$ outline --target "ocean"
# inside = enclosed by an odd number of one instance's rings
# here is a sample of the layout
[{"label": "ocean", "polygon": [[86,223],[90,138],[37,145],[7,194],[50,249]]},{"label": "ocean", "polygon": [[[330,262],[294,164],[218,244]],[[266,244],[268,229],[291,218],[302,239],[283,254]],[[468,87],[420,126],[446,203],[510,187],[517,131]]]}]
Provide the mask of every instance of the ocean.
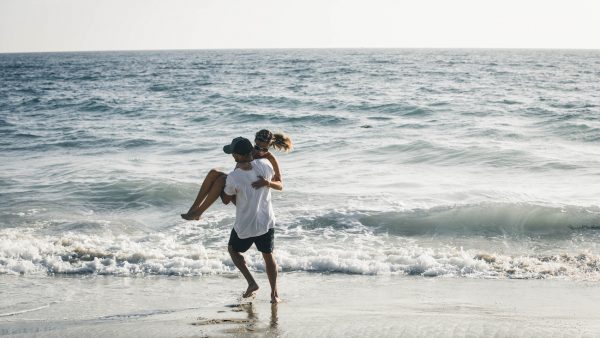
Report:
[{"label": "ocean", "polygon": [[[225,248],[235,215],[234,207],[215,203],[199,221],[183,221],[179,215],[187,211],[209,169],[232,170],[235,162],[221,148],[236,136],[252,138],[260,128],[288,134],[295,144],[291,153],[274,152],[282,167],[284,190],[272,192],[276,218],[276,259],[283,275],[294,272],[345,275],[368,275],[375,278],[528,279],[558,279],[566,281],[600,281],[600,51],[549,50],[339,49],[298,50],[221,50],[0,54],[0,275],[26,276],[29,280],[68,275],[79,280],[103,274],[110,278],[160,276],[225,276],[238,273]],[[264,272],[261,254],[251,248],[246,257],[252,271]]]}]

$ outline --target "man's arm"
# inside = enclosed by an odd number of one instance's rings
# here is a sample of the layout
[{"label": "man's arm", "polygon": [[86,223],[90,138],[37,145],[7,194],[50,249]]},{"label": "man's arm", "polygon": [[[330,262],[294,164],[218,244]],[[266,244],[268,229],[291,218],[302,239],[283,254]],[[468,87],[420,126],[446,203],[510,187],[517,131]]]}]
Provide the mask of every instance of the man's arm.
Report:
[{"label": "man's arm", "polygon": [[222,202],[227,205],[228,204],[233,201],[234,205],[235,203],[235,191],[236,193],[234,182],[230,173],[227,177],[225,185],[220,195]]}]

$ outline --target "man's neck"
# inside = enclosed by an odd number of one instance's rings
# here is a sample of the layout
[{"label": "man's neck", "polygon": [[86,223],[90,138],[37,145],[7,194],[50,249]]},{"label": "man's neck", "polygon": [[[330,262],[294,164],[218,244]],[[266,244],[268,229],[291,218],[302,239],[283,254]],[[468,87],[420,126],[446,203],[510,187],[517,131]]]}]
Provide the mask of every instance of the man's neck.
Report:
[{"label": "man's neck", "polygon": [[252,166],[250,162],[238,162],[236,166],[236,168],[247,171],[252,169]]}]

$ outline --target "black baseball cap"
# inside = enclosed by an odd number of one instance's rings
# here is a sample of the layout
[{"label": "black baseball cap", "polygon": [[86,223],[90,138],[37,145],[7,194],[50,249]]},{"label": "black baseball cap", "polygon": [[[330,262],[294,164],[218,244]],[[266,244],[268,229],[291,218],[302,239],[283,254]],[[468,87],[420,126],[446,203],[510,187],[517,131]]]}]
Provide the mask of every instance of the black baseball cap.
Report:
[{"label": "black baseball cap", "polygon": [[223,146],[223,151],[228,154],[232,154],[233,153],[242,155],[246,155],[252,152],[253,148],[252,143],[247,139],[243,137],[237,137],[232,140],[231,144]]}]

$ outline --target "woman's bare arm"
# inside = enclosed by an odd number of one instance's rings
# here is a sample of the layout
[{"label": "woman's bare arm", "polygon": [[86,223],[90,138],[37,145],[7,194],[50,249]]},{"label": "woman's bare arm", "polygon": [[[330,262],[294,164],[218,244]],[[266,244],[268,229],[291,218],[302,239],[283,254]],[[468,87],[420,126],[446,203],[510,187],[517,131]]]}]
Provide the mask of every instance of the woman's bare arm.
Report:
[{"label": "woman's bare arm", "polygon": [[252,183],[252,186],[256,189],[260,188],[264,186],[268,186],[268,187],[279,191],[283,190],[283,183],[281,177],[280,169],[279,164],[275,157],[269,152],[264,156],[260,158],[269,160],[269,161],[273,167],[274,175],[271,181],[267,181],[261,176],[259,180]]},{"label": "woman's bare arm", "polygon": [[268,159],[272,166],[273,166],[274,172],[273,180],[282,181],[281,179],[281,175],[279,163],[278,162],[274,155],[269,152],[263,158]]},{"label": "woman's bare arm", "polygon": [[283,185],[281,181],[277,181],[273,180],[269,181],[264,178],[265,177],[259,176],[259,180],[256,181],[252,183],[252,187],[256,189],[258,189],[265,186],[273,189],[281,191],[283,189]]}]

